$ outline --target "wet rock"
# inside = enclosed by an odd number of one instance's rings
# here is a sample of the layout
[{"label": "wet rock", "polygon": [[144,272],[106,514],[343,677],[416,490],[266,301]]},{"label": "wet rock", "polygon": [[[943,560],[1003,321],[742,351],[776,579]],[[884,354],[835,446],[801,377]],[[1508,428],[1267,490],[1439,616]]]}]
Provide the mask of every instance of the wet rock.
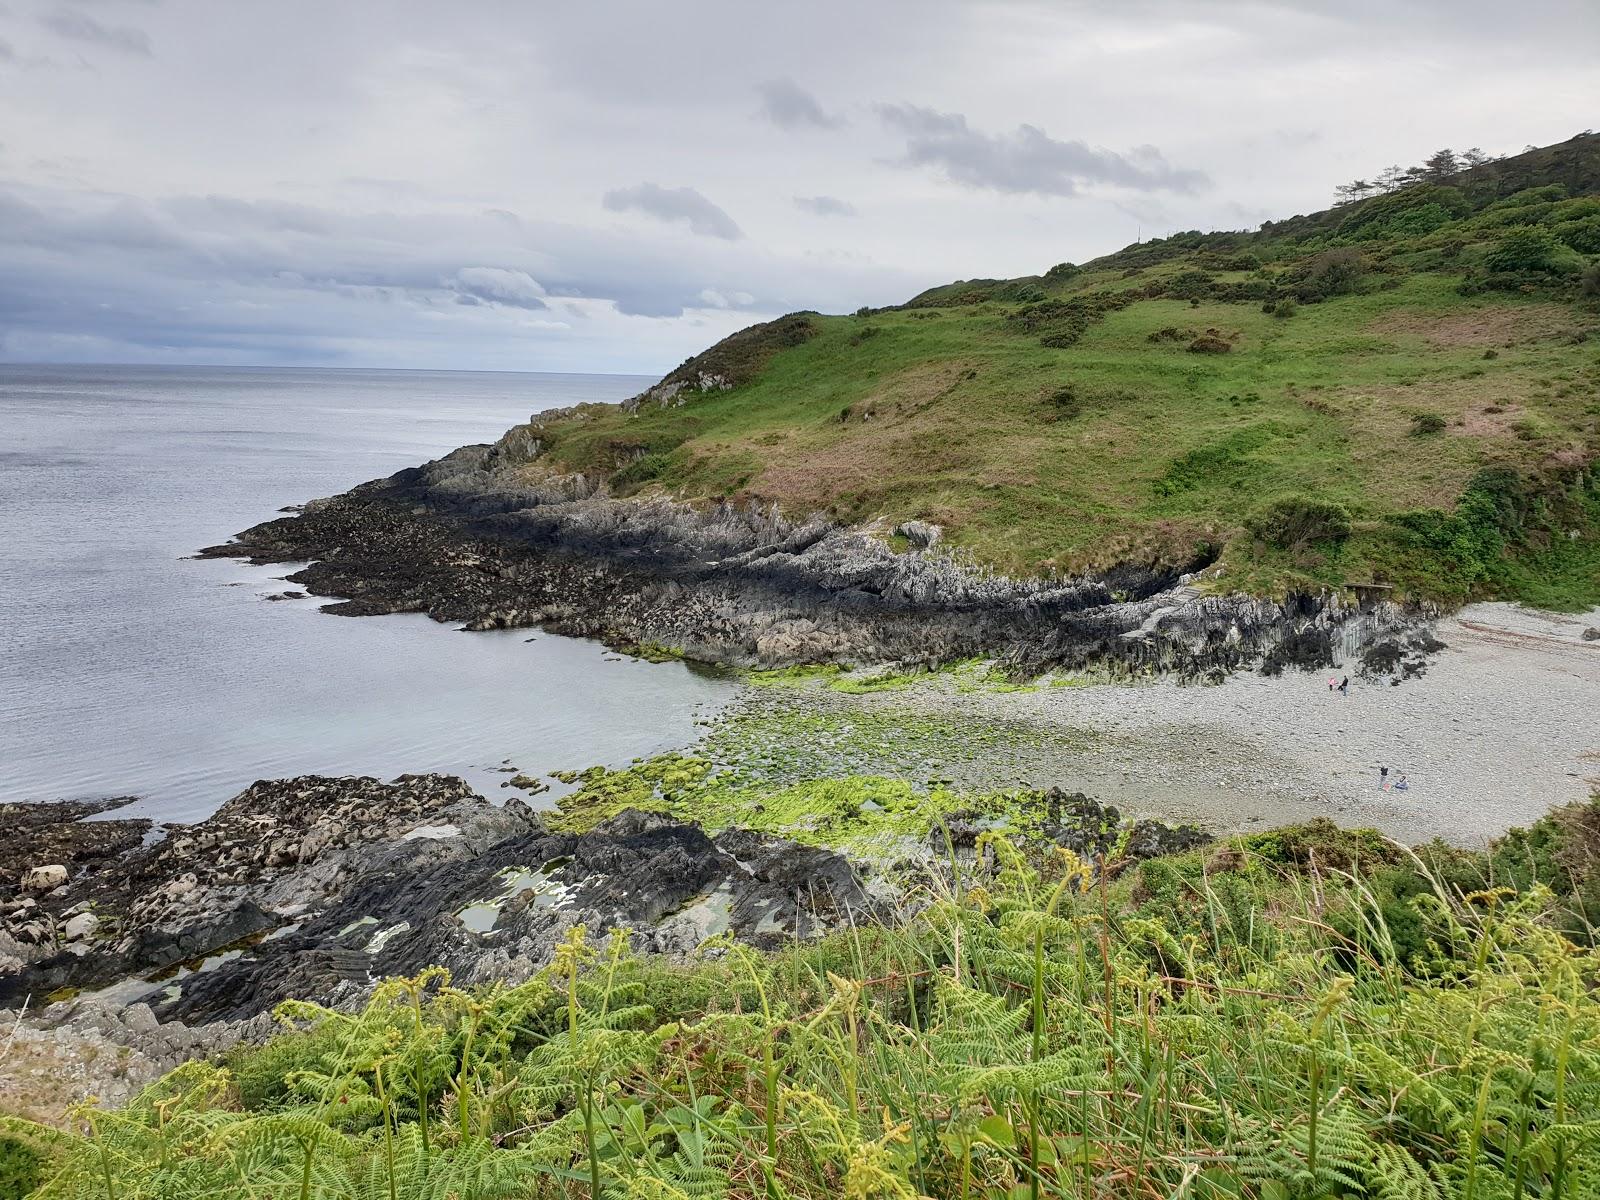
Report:
[{"label": "wet rock", "polygon": [[[1339,663],[1390,632],[1426,628],[1431,615],[1368,596],[1354,600],[1335,592],[1276,600],[1204,593],[1178,581],[1206,562],[1151,567],[1134,564],[1070,580],[1014,579],[974,569],[929,548],[900,554],[868,531],[840,527],[817,515],[794,521],[771,507],[722,505],[702,510],[661,498],[614,498],[603,481],[577,474],[529,483],[523,467],[542,447],[539,437],[508,437],[491,446],[472,446],[243,532],[237,541],[200,552],[205,556],[246,557],[257,563],[311,562],[289,578],[312,593],[344,598],[324,609],[344,616],[416,611],[476,629],[539,625],[558,633],[601,638],[613,646],[668,645],[697,660],[756,667],[808,662],[940,662],[995,654],[1017,670],[1098,668],[1209,679],[1258,666],[1274,671]],[[899,527],[913,543],[934,547],[936,526],[911,521]]]},{"label": "wet rock", "polygon": [[1584,641],[1600,641],[1600,627],[1589,627],[1583,630],[1581,636]]},{"label": "wet rock", "polygon": [[[478,851],[533,823],[532,815],[520,801],[492,807],[459,778],[431,775],[405,775],[386,783],[367,777],[309,777],[255,783],[199,824],[171,827],[162,842],[126,848],[126,837],[110,839],[123,847],[113,869],[88,870],[45,898],[47,907],[8,913],[5,930],[18,942],[31,948],[25,970],[0,974],[0,1004],[66,987],[90,987],[180,964],[271,931],[336,899],[362,872],[368,855],[420,828],[452,826],[458,854]],[[94,905],[96,940],[53,950],[54,917]],[[34,826],[46,843],[61,844],[60,826],[40,822]]]}]

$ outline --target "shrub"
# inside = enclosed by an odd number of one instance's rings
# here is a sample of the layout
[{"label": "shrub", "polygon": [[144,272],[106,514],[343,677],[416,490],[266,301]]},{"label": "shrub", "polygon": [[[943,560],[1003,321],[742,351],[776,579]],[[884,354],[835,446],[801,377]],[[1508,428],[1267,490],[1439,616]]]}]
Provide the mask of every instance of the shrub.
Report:
[{"label": "shrub", "polygon": [[1533,227],[1520,227],[1510,231],[1500,239],[1485,257],[1484,265],[1489,271],[1500,273],[1541,272],[1550,270],[1554,264],[1559,244],[1547,231]]},{"label": "shrub", "polygon": [[1600,254],[1600,214],[1582,219],[1564,222],[1555,226],[1554,233],[1557,238],[1571,249],[1586,255]]},{"label": "shrub", "polygon": [[1285,297],[1268,306],[1267,311],[1274,317],[1278,319],[1287,319],[1294,316],[1298,307],[1294,299],[1290,297]]},{"label": "shrub", "polygon": [[1208,331],[1192,341],[1187,348],[1189,353],[1222,354],[1232,352],[1232,344],[1226,339],[1212,331]]},{"label": "shrub", "polygon": [[30,1146],[16,1138],[0,1135],[0,1200],[22,1200],[34,1192],[41,1182],[44,1164],[39,1154]]},{"label": "shrub", "polygon": [[1054,281],[1063,281],[1068,280],[1080,273],[1081,268],[1071,262],[1061,262],[1046,270],[1044,278]]},{"label": "shrub", "polygon": [[1297,290],[1300,300],[1309,302],[1357,291],[1368,270],[1366,260],[1360,252],[1352,248],[1342,247],[1324,251],[1313,258],[1307,266],[1305,274]]},{"label": "shrub", "polygon": [[1586,297],[1600,297],[1600,260],[1587,265],[1582,273],[1581,282],[1582,294]]},{"label": "shrub", "polygon": [[1180,273],[1162,285],[1162,293],[1171,298],[1195,301],[1209,297],[1213,292],[1216,280],[1205,271],[1191,270]]},{"label": "shrub", "polygon": [[1254,536],[1281,549],[1290,549],[1314,543],[1341,542],[1350,535],[1352,527],[1348,511],[1337,503],[1295,496],[1286,496],[1272,501],[1247,519],[1246,528]]},{"label": "shrub", "polygon": [[1441,414],[1430,412],[1423,412],[1413,414],[1411,436],[1419,436],[1437,433],[1443,431],[1447,425],[1446,419]]},{"label": "shrub", "polygon": [[673,465],[670,454],[657,452],[644,454],[610,475],[609,484],[614,491],[621,492],[641,486],[660,477]]}]

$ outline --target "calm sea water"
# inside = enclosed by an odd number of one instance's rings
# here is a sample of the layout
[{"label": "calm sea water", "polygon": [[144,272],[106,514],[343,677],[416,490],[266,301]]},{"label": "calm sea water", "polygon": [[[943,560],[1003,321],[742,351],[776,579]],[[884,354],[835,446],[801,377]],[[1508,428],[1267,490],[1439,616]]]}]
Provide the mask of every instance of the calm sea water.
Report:
[{"label": "calm sea water", "polygon": [[678,665],[617,661],[597,644],[529,630],[468,634],[415,615],[352,619],[319,614],[316,600],[265,602],[289,570],[183,557],[293,505],[426,460],[462,444],[490,440],[534,411],[575,402],[620,400],[651,382],[624,376],[316,370],[0,366],[0,801],[138,794],[137,812],[169,820],[196,820],[255,779],[309,773],[449,772],[493,789],[504,761],[534,772],[626,760],[692,741],[695,722],[730,697],[734,685]]}]

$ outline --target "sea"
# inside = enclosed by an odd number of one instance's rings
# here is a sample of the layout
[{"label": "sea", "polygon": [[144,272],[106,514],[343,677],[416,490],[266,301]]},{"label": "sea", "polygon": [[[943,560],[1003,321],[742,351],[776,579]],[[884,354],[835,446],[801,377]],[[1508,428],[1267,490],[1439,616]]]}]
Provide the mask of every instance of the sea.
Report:
[{"label": "sea", "polygon": [[290,506],[438,457],[460,445],[489,441],[541,409],[632,396],[654,380],[619,375],[185,367],[0,366],[0,802],[136,796],[120,813],[179,823],[201,819],[254,780],[308,774],[451,773],[496,796],[515,768],[532,774],[627,761],[687,744],[738,688],[732,679],[681,664],[624,659],[596,643],[527,629],[472,634],[417,614],[347,619],[321,613],[319,599],[266,600],[294,587],[281,579],[294,569],[189,557]]}]

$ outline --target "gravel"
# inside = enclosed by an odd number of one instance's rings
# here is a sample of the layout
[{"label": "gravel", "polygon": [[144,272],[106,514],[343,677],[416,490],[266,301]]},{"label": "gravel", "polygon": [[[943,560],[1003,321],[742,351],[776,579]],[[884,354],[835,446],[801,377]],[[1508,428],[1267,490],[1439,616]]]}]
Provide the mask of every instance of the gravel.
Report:
[{"label": "gravel", "polygon": [[[1481,845],[1508,828],[1534,821],[1554,806],[1584,799],[1600,785],[1600,644],[1581,637],[1600,614],[1552,615],[1499,603],[1469,606],[1439,624],[1438,636],[1448,647],[1430,660],[1425,675],[1398,683],[1352,677],[1348,697],[1328,690],[1329,672],[1236,676],[1219,686],[1184,685],[1168,681],[1039,689],[1033,692],[964,694],[938,683],[860,699],[864,705],[958,718],[975,726],[998,719],[1031,725],[1037,735],[986,750],[951,772],[957,783],[979,788],[1031,784],[1081,790],[1134,813],[1199,824],[1214,831],[1248,830],[1325,816],[1345,825],[1372,826],[1411,844],[1438,837],[1463,846]],[[1410,776],[1406,793],[1380,790],[1379,766]]]}]

